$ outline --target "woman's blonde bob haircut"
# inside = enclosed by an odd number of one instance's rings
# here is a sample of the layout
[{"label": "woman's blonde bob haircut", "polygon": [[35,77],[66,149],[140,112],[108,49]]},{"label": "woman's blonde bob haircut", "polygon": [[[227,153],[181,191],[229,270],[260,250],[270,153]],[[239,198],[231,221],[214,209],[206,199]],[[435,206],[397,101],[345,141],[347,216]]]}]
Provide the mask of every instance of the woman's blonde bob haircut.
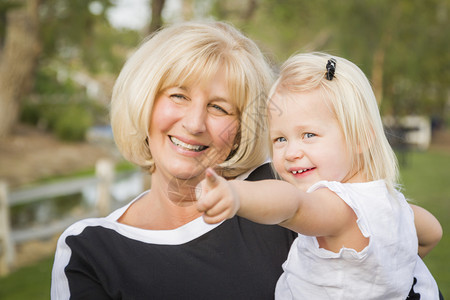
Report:
[{"label": "woman's blonde bob haircut", "polygon": [[[337,119],[345,138],[349,152],[354,158],[354,170],[359,170],[368,181],[383,179],[391,191],[397,187],[398,177],[397,159],[385,135],[377,103],[371,85],[363,72],[354,64],[348,60],[324,53],[308,53],[294,55],[285,62],[281,68],[280,75],[269,93],[269,100],[275,94],[282,96],[293,96],[289,94],[320,89],[324,98],[334,113]],[[333,80],[327,80],[325,75],[327,62],[331,57],[337,61],[335,74]]]},{"label": "woman's blonde bob haircut", "polygon": [[126,159],[152,172],[156,169],[147,143],[147,139],[153,105],[158,93],[170,87],[188,86],[199,83],[207,83],[220,70],[225,72],[231,99],[238,108],[240,125],[235,142],[237,149],[233,150],[225,162],[219,165],[225,177],[235,177],[261,164],[268,156],[266,121],[264,117],[265,113],[265,100],[273,78],[271,68],[256,44],[232,26],[222,22],[184,22],[163,28],[148,38],[127,61],[118,77],[113,90],[110,115],[114,138],[119,150]]}]

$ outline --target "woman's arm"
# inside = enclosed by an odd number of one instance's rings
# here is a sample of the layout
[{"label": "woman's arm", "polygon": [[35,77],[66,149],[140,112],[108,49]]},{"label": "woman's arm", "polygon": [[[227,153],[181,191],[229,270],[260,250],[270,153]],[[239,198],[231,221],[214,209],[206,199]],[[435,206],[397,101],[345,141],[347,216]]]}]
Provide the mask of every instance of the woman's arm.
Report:
[{"label": "woman's arm", "polygon": [[441,239],[443,233],[442,228],[438,220],[429,212],[423,208],[415,205],[410,204],[411,208],[413,209],[416,229],[419,242],[419,250],[418,248],[419,256],[422,258],[428,254],[438,243]]},{"label": "woman's arm", "polygon": [[67,238],[71,236],[74,237],[72,229],[77,227],[70,227],[59,237],[55,255],[55,259],[53,265],[51,279],[51,300],[86,299],[95,299],[104,300],[111,299],[93,270],[97,269],[85,259],[87,255],[82,251],[78,251],[67,243]]}]

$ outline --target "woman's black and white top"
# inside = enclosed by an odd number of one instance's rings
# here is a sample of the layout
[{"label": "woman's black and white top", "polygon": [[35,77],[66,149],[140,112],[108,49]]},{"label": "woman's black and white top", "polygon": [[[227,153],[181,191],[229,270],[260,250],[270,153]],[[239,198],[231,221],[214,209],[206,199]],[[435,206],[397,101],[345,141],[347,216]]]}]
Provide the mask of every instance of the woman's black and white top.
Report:
[{"label": "woman's black and white top", "polygon": [[[276,282],[282,272],[281,266],[285,259],[296,234],[279,226],[260,225],[239,217],[235,217],[219,224],[209,225],[199,218],[174,230],[144,230],[116,222],[132,202],[104,218],[85,219],[70,226],[59,239],[53,268],[51,294],[52,299],[220,299],[273,299]],[[249,174],[246,180],[259,180],[273,177],[269,164],[264,164]]]}]

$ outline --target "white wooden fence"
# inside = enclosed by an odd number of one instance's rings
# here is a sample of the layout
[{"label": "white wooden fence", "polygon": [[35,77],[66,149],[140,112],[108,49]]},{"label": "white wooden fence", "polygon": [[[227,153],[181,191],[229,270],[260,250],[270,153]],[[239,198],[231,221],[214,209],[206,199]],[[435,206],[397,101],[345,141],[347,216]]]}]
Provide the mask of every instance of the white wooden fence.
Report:
[{"label": "white wooden fence", "polygon": [[[0,276],[8,274],[15,263],[15,249],[16,245],[30,240],[48,238],[60,233],[71,224],[82,218],[107,215],[111,209],[111,188],[114,177],[114,166],[112,162],[105,159],[101,159],[96,164],[96,176],[84,178],[66,180],[55,183],[51,183],[32,188],[21,189],[16,191],[8,191],[8,185],[4,182],[0,182]],[[31,203],[39,200],[80,193],[88,185],[97,185],[97,194],[95,208],[93,211],[77,217],[70,217],[55,222],[50,225],[46,224],[32,229],[12,229],[10,219],[10,208],[13,206]]]}]

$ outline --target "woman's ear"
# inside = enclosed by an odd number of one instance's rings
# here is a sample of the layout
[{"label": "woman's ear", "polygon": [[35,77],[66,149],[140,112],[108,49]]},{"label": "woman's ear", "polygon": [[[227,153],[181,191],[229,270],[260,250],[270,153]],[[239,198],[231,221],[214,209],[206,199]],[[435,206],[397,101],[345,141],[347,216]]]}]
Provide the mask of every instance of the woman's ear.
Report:
[{"label": "woman's ear", "polygon": [[232,145],[231,150],[229,154],[225,160],[226,161],[232,158],[236,153],[240,145],[241,139],[241,131],[240,126],[235,137],[235,138]]}]

